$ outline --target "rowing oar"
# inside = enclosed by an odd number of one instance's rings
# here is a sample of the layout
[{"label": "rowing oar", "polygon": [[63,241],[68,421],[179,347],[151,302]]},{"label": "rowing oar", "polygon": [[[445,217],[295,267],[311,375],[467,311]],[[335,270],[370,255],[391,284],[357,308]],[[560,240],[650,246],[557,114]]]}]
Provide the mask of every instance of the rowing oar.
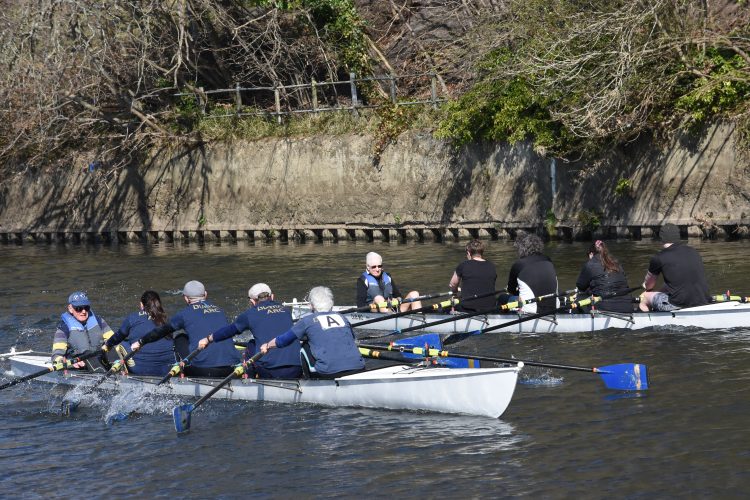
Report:
[{"label": "rowing oar", "polygon": [[52,372],[63,370],[70,368],[76,363],[99,355],[102,351],[92,351],[83,354],[71,360],[66,360],[64,363],[59,361],[51,364],[49,367],[25,376],[17,378],[0,386],[0,391],[26,381],[31,380]]},{"label": "rowing oar", "polygon": [[442,310],[456,305],[460,303],[496,295],[505,292],[505,289],[496,291],[475,295],[460,299],[453,297],[451,299],[430,305],[408,311],[399,312],[358,322],[352,324],[351,326],[354,328],[365,325],[379,322],[407,315],[423,312]]},{"label": "rowing oar", "polygon": [[[380,308],[393,307],[397,307],[402,304],[406,304],[424,300],[429,300],[453,295],[452,291],[445,292],[420,296],[406,299],[392,298],[384,302],[374,303],[359,307],[354,307],[346,309],[335,311],[340,314],[346,314],[356,312],[365,312],[369,311],[374,312],[378,312]],[[283,306],[293,306],[303,304],[309,304],[309,302],[284,302]],[[415,312],[418,310],[413,310],[409,312]]]},{"label": "rowing oar", "polygon": [[133,350],[125,356],[117,360],[111,364],[110,369],[91,386],[88,387],[86,391],[81,394],[78,402],[73,402],[65,400],[61,401],[61,411],[63,415],[69,415],[78,405],[83,397],[93,392],[98,387],[104,383],[109,377],[121,371],[125,367],[127,366],[127,362],[139,351]]},{"label": "rowing oar", "polygon": [[237,377],[241,377],[246,371],[245,366],[248,363],[253,363],[263,356],[263,352],[259,352],[252,356],[245,364],[239,364],[234,368],[233,372],[223,379],[220,383],[199,399],[196,403],[177,406],[173,407],[173,416],[175,428],[177,433],[184,433],[189,431],[190,427],[192,413],[207,400],[220,390],[233,379]]},{"label": "rowing oar", "polygon": [[710,297],[713,302],[738,302],[745,303],[750,302],[750,297],[735,295],[731,295],[728,290],[725,294],[714,295]]},{"label": "rowing oar", "polygon": [[[372,303],[365,306],[351,308],[335,312],[342,314],[346,314],[354,312],[362,312],[367,311],[378,312],[379,309],[387,307],[397,307],[402,304],[406,304],[424,300],[429,300],[453,295],[453,291],[439,293],[421,296],[408,299],[400,299],[396,298],[387,300],[386,302],[378,303]],[[412,310],[408,312],[414,312],[418,310]]]},{"label": "rowing oar", "polygon": [[161,385],[165,383],[173,377],[178,375],[183,369],[183,365],[187,366],[192,360],[196,356],[201,352],[201,349],[196,349],[190,353],[183,359],[179,362],[175,363],[170,370],[156,385]]},{"label": "rowing oar", "polygon": [[525,365],[549,368],[588,372],[600,375],[606,387],[615,390],[629,390],[633,391],[645,390],[649,388],[647,369],[646,365],[629,363],[604,366],[600,367],[583,367],[510,358],[493,357],[469,354],[465,354],[435,349],[426,349],[419,347],[408,347],[391,344],[383,346],[358,344],[360,350],[365,349],[375,350],[382,349],[389,351],[404,352],[427,357],[451,357],[503,363],[516,364],[522,361]]},{"label": "rowing oar", "polygon": [[[385,335],[366,337],[362,337],[363,340],[386,337],[392,335],[406,333],[439,325],[477,316],[515,309],[523,305],[534,303],[548,298],[565,296],[574,292],[575,289],[557,293],[552,293],[520,301],[511,302],[485,310],[469,312],[453,315],[451,317],[401,329],[397,329]],[[368,322],[362,322],[351,325],[354,327]],[[481,296],[488,296],[485,293]],[[503,293],[501,291],[493,293]]]},{"label": "rowing oar", "polygon": [[533,314],[511,321],[489,327],[479,330],[454,334],[449,335],[443,340],[443,344],[447,345],[455,343],[474,335],[479,335],[518,324],[558,313],[569,309],[573,310],[578,309],[584,306],[596,304],[602,300],[629,294],[643,287],[635,287],[627,290],[603,296],[594,296],[584,299],[578,300],[550,311]]},{"label": "rowing oar", "polygon": [[27,354],[34,352],[35,351],[30,350],[20,351],[16,351],[14,347],[12,347],[10,352],[0,354],[0,359],[2,359],[8,357],[13,357],[18,355]]}]

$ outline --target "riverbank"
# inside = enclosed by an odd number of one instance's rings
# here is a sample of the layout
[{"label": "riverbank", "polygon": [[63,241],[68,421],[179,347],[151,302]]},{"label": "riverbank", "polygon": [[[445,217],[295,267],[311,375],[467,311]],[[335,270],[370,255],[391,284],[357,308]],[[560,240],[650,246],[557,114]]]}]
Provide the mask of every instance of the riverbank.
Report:
[{"label": "riverbank", "polygon": [[196,240],[250,239],[279,240],[443,240],[476,237],[493,239],[512,238],[519,229],[546,232],[561,239],[614,238],[650,238],[664,221],[679,224],[685,237],[747,237],[750,223],[750,179],[747,162],[733,148],[733,125],[721,124],[706,130],[697,140],[679,136],[662,145],[643,140],[616,151],[599,165],[567,164],[542,157],[525,144],[483,143],[457,149],[425,132],[404,133],[375,160],[371,136],[355,135],[277,139],[231,144],[205,144],[190,150],[163,149],[145,163],[113,171],[97,166],[94,154],[86,164],[55,172],[26,172],[4,182],[0,192],[0,241],[6,242]]}]

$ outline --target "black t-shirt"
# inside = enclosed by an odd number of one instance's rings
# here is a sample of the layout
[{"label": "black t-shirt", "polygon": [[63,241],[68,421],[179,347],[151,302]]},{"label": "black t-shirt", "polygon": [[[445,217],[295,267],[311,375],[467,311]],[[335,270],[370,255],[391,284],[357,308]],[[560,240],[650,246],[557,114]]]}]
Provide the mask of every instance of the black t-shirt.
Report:
[{"label": "black t-shirt", "polygon": [[596,305],[596,308],[606,311],[629,313],[634,311],[632,297],[627,293],[629,289],[624,271],[621,266],[618,272],[610,273],[606,272],[599,256],[597,255],[587,261],[584,265],[580,273],[576,282],[576,286],[580,292],[601,296],[605,296],[620,292],[624,295],[608,299],[604,299]]},{"label": "black t-shirt", "polygon": [[[483,294],[494,292],[497,275],[495,265],[488,261],[466,260],[458,265],[455,272],[461,281],[461,295],[462,299],[467,299],[473,296]],[[494,295],[467,301],[461,300],[457,309],[465,311],[482,311],[492,309],[496,303],[496,299]]]},{"label": "black t-shirt", "polygon": [[[527,300],[531,298],[552,293],[557,293],[557,282],[556,271],[552,262],[546,255],[534,254],[517,260],[512,266],[509,274],[508,293],[519,295],[521,300]],[[553,312],[556,308],[557,302],[556,297],[551,297],[536,303],[536,312],[541,313]],[[534,307],[526,307],[534,312]]]},{"label": "black t-shirt", "polygon": [[651,258],[648,271],[655,276],[662,273],[665,285],[662,291],[668,294],[670,303],[679,307],[692,307],[706,304],[710,302],[710,296],[702,260],[697,251],[691,247],[679,243],[675,243],[659,252]]}]

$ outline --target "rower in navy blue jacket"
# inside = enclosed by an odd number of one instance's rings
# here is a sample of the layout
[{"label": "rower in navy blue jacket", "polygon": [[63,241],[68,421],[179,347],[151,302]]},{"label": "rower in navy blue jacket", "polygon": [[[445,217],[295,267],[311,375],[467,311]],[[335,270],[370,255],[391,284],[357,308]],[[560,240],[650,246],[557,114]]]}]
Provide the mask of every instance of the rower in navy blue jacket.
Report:
[{"label": "rower in navy blue jacket", "polygon": [[329,288],[320,286],[312,288],[308,295],[313,313],[302,318],[289,330],[261,346],[260,350],[265,355],[270,349],[285,347],[299,340],[307,343],[302,354],[309,359],[301,361],[310,369],[310,376],[316,378],[335,378],[361,371],[366,367],[355,341],[354,333],[348,320],[339,313],[331,312],[334,302],[333,294]]},{"label": "rower in navy blue jacket", "polygon": [[[190,281],[184,287],[182,293],[187,306],[171,318],[167,324],[151,331],[139,341],[132,344],[131,349],[138,350],[142,345],[155,341],[181,329],[185,331],[175,336],[175,349],[184,358],[188,353],[197,349],[199,341],[209,333],[217,330],[229,324],[225,314],[220,308],[207,300],[207,295],[204,285],[198,281]],[[198,354],[184,370],[185,374],[189,376],[208,377],[224,377],[233,371],[233,367],[241,361],[241,357],[231,340],[227,339],[213,344]]]},{"label": "rower in navy blue jacket", "polygon": [[[125,340],[136,341],[140,339],[155,328],[165,325],[167,321],[167,315],[162,306],[159,294],[154,291],[145,291],[142,295],[140,301],[140,311],[132,313],[126,318],[116,333],[105,342],[103,350],[107,351]],[[175,362],[173,339],[165,337],[142,348],[133,357],[134,365],[128,367],[128,371],[136,375],[164,376]]]},{"label": "rower in navy blue jacket", "polygon": [[[280,303],[276,301],[270,287],[264,283],[257,283],[248,290],[248,295],[251,307],[236,318],[235,322],[218,330],[207,337],[199,341],[198,348],[204,349],[211,343],[228,339],[246,330],[251,330],[253,337],[245,352],[245,357],[249,358],[256,354],[256,346],[268,342],[276,336],[290,330],[293,326],[293,320],[289,311]],[[299,345],[293,342],[287,346],[268,354],[246,368],[246,373],[253,378],[299,378],[303,375],[300,363]]]}]

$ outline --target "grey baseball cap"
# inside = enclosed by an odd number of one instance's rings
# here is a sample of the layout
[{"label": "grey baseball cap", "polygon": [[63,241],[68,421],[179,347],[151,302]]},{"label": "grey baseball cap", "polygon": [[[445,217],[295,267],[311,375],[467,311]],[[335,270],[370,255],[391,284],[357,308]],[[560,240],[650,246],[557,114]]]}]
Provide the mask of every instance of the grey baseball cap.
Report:
[{"label": "grey baseball cap", "polygon": [[204,285],[200,281],[194,280],[186,283],[182,291],[182,294],[187,297],[203,297],[206,292]]},{"label": "grey baseball cap", "polygon": [[265,293],[271,296],[272,292],[270,288],[267,284],[263,283],[257,283],[252,286],[248,291],[248,298],[256,300],[260,297],[259,296]]}]

